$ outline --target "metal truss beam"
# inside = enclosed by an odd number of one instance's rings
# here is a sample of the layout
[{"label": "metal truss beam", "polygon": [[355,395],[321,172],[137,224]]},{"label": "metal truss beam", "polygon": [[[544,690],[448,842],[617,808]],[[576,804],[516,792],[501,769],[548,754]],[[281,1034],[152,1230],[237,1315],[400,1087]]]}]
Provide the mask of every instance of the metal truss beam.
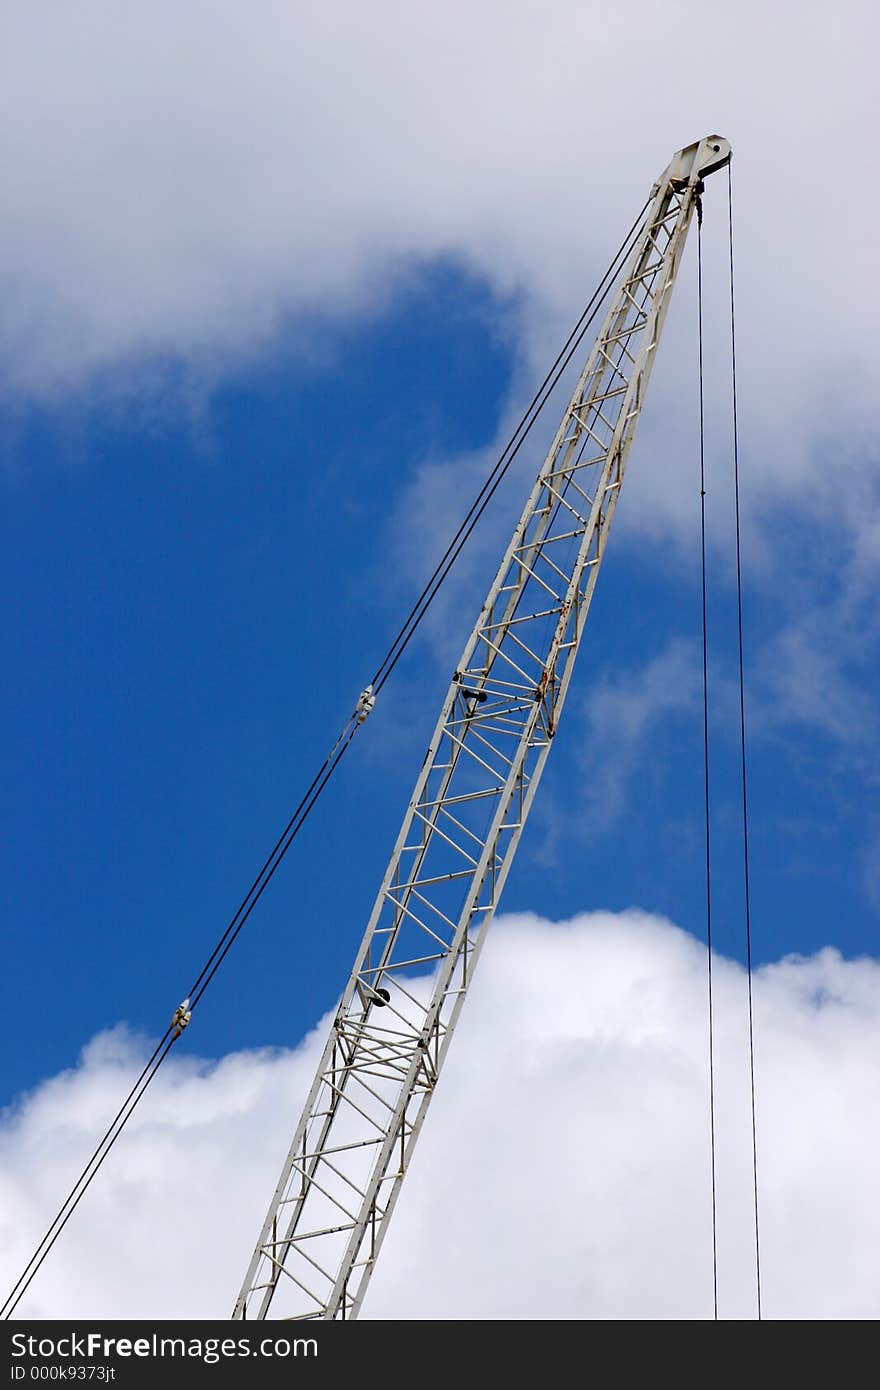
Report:
[{"label": "metal truss beam", "polygon": [[357,1316],[379,1252],[560,719],[690,222],[706,175],[728,162],[730,145],[712,135],[678,153],[653,188],[651,204],[600,331],[453,676],[361,944],[235,1307],[235,1318],[274,1317],[344,1319]]}]

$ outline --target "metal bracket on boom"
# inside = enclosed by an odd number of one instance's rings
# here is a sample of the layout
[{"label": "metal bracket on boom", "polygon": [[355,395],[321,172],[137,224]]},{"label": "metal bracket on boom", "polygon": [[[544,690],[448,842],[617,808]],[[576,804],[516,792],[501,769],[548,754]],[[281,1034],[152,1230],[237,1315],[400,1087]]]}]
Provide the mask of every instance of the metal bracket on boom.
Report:
[{"label": "metal bracket on boom", "polygon": [[670,187],[676,192],[683,192],[689,184],[702,180],[728,164],[733,156],[730,144],[723,136],[710,136],[683,149],[674,157],[666,172]]},{"label": "metal bracket on boom", "polygon": [[368,984],[363,981],[359,981],[359,990],[365,1002],[370,1003],[377,1007],[385,1007],[390,1000],[391,996],[389,990],[383,987],[375,987]]},{"label": "metal bracket on boom", "polygon": [[468,699],[472,700],[476,703],[486,703],[488,696],[485,690],[470,688],[463,683],[464,679],[460,671],[455,671],[453,677],[453,681],[458,684],[461,694]]}]

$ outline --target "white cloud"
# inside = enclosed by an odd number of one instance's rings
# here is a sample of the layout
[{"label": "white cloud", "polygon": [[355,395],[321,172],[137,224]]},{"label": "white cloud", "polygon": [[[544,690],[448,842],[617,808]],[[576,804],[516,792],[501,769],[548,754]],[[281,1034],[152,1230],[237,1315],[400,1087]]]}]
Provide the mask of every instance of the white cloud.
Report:
[{"label": "white cloud", "polygon": [[629,783],[638,769],[644,770],[654,759],[645,756],[649,736],[668,747],[661,733],[669,721],[694,712],[699,688],[697,655],[691,644],[676,637],[661,652],[651,657],[642,668],[604,677],[595,684],[584,701],[587,717],[587,739],[581,750],[581,762],[586,776],[585,795],[589,816],[599,826],[610,827],[624,809]]},{"label": "white cloud", "polygon": [[[315,7],[270,0],[254,9],[226,0],[120,9],[109,0],[63,6],[32,0],[6,13],[0,89],[0,153],[7,207],[0,234],[0,278],[4,285],[3,360],[14,384],[31,391],[80,383],[89,373],[159,353],[210,371],[270,343],[285,315],[312,317],[357,312],[388,292],[390,270],[439,253],[455,255],[503,292],[522,295],[522,354],[529,365],[546,360],[656,174],[676,148],[715,127],[731,138],[737,155],[743,399],[763,412],[757,445],[769,464],[755,479],[772,492],[803,476],[805,443],[833,412],[833,436],[844,418],[848,440],[870,397],[874,310],[868,293],[877,198],[864,175],[876,12],[870,4],[764,6],[748,2],[726,12],[686,0],[671,13],[644,2],[619,14],[598,3],[430,5],[423,0],[369,9],[350,0]],[[723,191],[717,187],[709,215],[723,264]],[[691,343],[683,321],[669,333]]]},{"label": "white cloud", "polygon": [[[502,295],[518,362],[499,440],[554,353],[652,181],[676,147],[714,128],[734,145],[738,255],[740,411],[746,543],[753,572],[774,586],[780,502],[790,528],[809,518],[819,549],[832,527],[834,556],[850,542],[865,567],[876,557],[875,298],[871,293],[877,193],[865,173],[877,21],[875,5],[742,4],[724,10],[684,0],[671,12],[645,1],[618,13],[599,3],[407,3],[368,8],[352,0],[303,7],[276,0],[247,8],[231,0],[125,8],[100,0],[63,6],[34,0],[8,8],[0,65],[0,158],[8,210],[0,226],[0,362],[9,391],[53,398],[88,384],[154,391],[178,375],[179,405],[190,410],[203,387],[274,344],[282,326],[306,354],[325,349],[328,326],[386,303],[403,276],[436,255],[453,257]],[[690,566],[696,522],[694,286],[691,266],[681,273],[616,530],[662,538],[664,567],[684,541]],[[427,440],[422,467],[399,501],[386,540],[405,594],[424,579],[424,556],[452,531],[494,453],[435,461]],[[706,200],[706,320],[712,529],[721,534],[729,493],[724,175],[711,180]],[[495,505],[450,583],[449,605],[491,567],[514,504],[513,489]],[[790,660],[800,668],[828,659],[794,633]]]},{"label": "white cloud", "polygon": [[790,545],[781,551],[780,568],[787,571],[787,580],[769,600],[777,605],[775,632],[755,646],[751,668],[750,726],[757,735],[788,736],[798,727],[820,732],[836,744],[838,766],[853,765],[866,784],[877,784],[873,758],[880,722],[872,665],[876,664],[880,628],[875,601],[877,561],[877,499],[871,504],[865,499],[862,529],[850,542],[840,534],[832,573],[817,565],[810,544]]},{"label": "white cloud", "polygon": [[[711,1313],[705,951],[696,941],[660,919],[633,912],[591,914],[557,925],[529,916],[507,917],[496,924],[370,1290],[365,1317],[460,1318],[702,1317]],[[171,1062],[105,1166],[19,1310],[32,1316],[225,1316],[231,1306],[317,1056],[317,1033],[291,1053],[236,1053],[213,1065],[190,1058]],[[880,1311],[880,1218],[873,1195],[880,1147],[876,1101],[880,1079],[880,962],[843,960],[830,948],[809,959],[790,958],[758,971],[755,984],[764,1313],[771,1317],[876,1317]],[[95,1038],[75,1069],[44,1083],[4,1119],[0,1136],[4,1220],[0,1226],[2,1284],[9,1284],[126,1086],[141,1051],[122,1029]],[[744,976],[739,965],[715,959],[719,1282],[722,1316],[750,1316],[753,1306],[750,1143]]]},{"label": "white cloud", "polygon": [[632,798],[640,799],[662,779],[675,775],[670,770],[681,725],[693,729],[701,690],[698,652],[693,643],[675,637],[640,665],[599,675],[584,694],[572,696],[567,719],[580,727],[574,752],[580,775],[561,797],[552,781],[545,786],[532,814],[539,828],[539,843],[530,851],[536,862],[558,866],[562,845],[587,838],[593,840],[613,833]]}]

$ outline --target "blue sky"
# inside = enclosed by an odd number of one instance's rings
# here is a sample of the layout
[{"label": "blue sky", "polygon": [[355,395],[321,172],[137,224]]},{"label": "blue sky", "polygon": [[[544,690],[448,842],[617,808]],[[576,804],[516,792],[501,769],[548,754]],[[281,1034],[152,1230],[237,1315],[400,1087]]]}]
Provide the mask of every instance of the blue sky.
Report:
[{"label": "blue sky", "polygon": [[[232,0],[130,13],[90,0],[60,16],[37,3],[12,8],[0,77],[0,126],[12,211],[0,231],[0,372],[4,776],[0,783],[6,967],[0,976],[1,1106],[77,1066],[94,1035],[123,1022],[135,1038],[160,1035],[312,776],[657,176],[676,149],[715,128],[734,144],[753,952],[772,980],[780,958],[833,946],[847,958],[878,957],[880,803],[878,799],[880,502],[876,440],[875,196],[862,176],[876,16],[868,5],[778,7],[747,3],[722,16],[685,2],[678,34],[652,5],[625,15],[594,5],[448,7],[415,3],[377,15],[343,0],[303,13],[273,0],[251,19]],[[560,733],[505,893],[504,910],[559,922],[582,913],[635,909],[705,937],[694,239],[691,235]],[[420,633],[203,1001],[178,1051],[217,1060],[263,1045],[294,1048],[335,1001],[348,973],[448,680],[563,404],[550,404]],[[706,189],[705,279],[715,947],[727,958],[744,959],[725,175]],[[805,963],[796,990],[834,990],[837,968]],[[90,1127],[64,1140],[75,1175]],[[840,983],[840,998],[858,1014],[865,989]],[[622,917],[638,971],[638,917]],[[627,52],[627,101],[619,102],[620,54]]]},{"label": "blue sky", "polygon": [[[213,396],[200,420],[138,417],[88,398],[67,409],[8,413],[14,467],[5,478],[4,565],[17,601],[6,610],[6,644],[19,678],[5,687],[4,714],[9,723],[5,858],[10,883],[16,969],[4,977],[9,1093],[70,1060],[113,996],[112,1014],[150,1032],[186,990],[390,640],[403,598],[385,572],[383,526],[394,496],[425,450],[470,447],[491,437],[508,368],[484,288],[440,266],[427,269],[391,312],[337,344],[327,365],[306,371],[285,353]],[[211,1049],[235,1046],[237,1023],[223,1018],[230,1008],[251,1020],[237,1042],[290,1042],[328,1005],[351,956],[394,822],[407,798],[418,726],[424,739],[435,714],[440,676],[429,656],[416,650],[407,681],[407,746],[393,753],[393,709],[378,711],[374,724],[386,726],[381,757],[358,746],[276,883],[215,993]],[[27,979],[39,980],[40,1049],[17,1045],[14,1002]],[[346,377],[344,412],[334,407],[341,375]],[[281,979],[285,970],[301,976],[295,992]]]},{"label": "blue sky", "polygon": [[[63,407],[6,408],[10,461],[4,484],[5,647],[14,676],[3,692],[8,757],[3,876],[9,890],[14,967],[4,975],[5,1096],[70,1063],[94,1028],[123,1018],[147,1034],[159,1030],[202,962],[384,650],[415,587],[397,574],[388,521],[424,459],[481,448],[494,438],[511,373],[511,353],[495,323],[505,315],[482,283],[448,265],[425,265],[383,314],[342,334],[319,364],[306,366],[283,348],[209,395],[195,416],[129,411],[89,393]],[[691,531],[671,572],[662,564],[661,544],[629,535],[625,502],[602,575],[566,723],[507,892],[506,906],[561,917],[581,909],[641,906],[704,934],[701,725],[696,665],[700,627],[695,455]],[[483,597],[476,575],[441,640],[416,643],[202,1005],[196,1030],[201,1053],[298,1039],[341,989],[439,703],[450,666]],[[820,731],[784,727],[750,742],[754,949],[759,962],[833,942],[848,955],[874,951],[876,922],[862,863],[870,799],[858,768],[839,766],[839,751]],[[727,954],[743,954],[733,594],[720,543],[710,593],[713,670],[721,681],[712,728],[716,942]],[[672,662],[659,669],[646,740],[615,706],[672,646]],[[751,662],[779,614],[746,573],[747,637]],[[758,445],[745,402],[745,478]],[[546,416],[530,455],[533,468],[555,422]],[[20,1003],[24,992],[35,1021],[22,1046]],[[590,690],[601,694],[600,728],[590,722]],[[729,450],[709,459],[710,471],[730,470]],[[610,764],[620,777],[589,795]],[[637,440],[632,471],[651,466]],[[669,706],[669,686],[687,690]]]}]

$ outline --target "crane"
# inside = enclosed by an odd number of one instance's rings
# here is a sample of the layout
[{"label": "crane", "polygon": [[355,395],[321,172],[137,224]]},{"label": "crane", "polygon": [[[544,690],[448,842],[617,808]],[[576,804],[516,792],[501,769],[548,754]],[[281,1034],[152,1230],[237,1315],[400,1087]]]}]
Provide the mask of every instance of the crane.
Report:
[{"label": "crane", "polygon": [[704,178],[729,163],[732,148],[725,138],[711,135],[678,151],[651,190],[647,209],[599,332],[454,673],[252,1257],[232,1316],[237,1319],[277,1316],[298,1319],[351,1319],[358,1315],[470,984],[558,727],[692,216],[700,215]]}]

